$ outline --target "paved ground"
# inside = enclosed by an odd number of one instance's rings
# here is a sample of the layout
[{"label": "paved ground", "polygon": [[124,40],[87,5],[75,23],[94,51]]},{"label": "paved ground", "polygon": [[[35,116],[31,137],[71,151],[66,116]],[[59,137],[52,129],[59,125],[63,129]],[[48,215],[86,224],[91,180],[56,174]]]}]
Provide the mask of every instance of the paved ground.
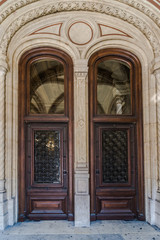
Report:
[{"label": "paved ground", "polygon": [[38,222],[30,221],[31,222],[18,223],[12,227],[9,227],[3,231],[0,231],[0,240],[160,240],[160,229],[156,227],[151,226],[145,222],[133,221],[119,221],[115,220],[113,221],[100,221],[92,222],[90,228],[80,228],[74,227],[73,222],[63,221],[42,221]]}]

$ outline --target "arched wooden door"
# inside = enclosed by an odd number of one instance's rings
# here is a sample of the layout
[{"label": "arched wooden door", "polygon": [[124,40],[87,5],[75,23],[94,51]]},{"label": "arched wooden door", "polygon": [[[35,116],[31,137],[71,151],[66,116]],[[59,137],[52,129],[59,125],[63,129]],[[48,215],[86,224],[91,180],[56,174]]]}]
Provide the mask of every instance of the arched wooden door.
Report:
[{"label": "arched wooden door", "polygon": [[144,221],[144,199],[143,176],[143,148],[142,125],[142,98],[141,75],[141,67],[138,59],[132,54],[126,51],[119,49],[107,49],[98,52],[92,56],[89,62],[89,85],[90,139],[90,146],[91,196],[91,220],[102,219],[125,219],[127,220],[137,218]]},{"label": "arched wooden door", "polygon": [[19,65],[19,220],[22,221],[26,218],[35,220],[48,219],[64,219],[73,220],[73,185],[72,181],[73,169],[73,164],[72,160],[73,154],[73,103],[72,62],[71,58],[65,53],[56,49],[46,47],[34,49],[24,54],[21,59]]}]

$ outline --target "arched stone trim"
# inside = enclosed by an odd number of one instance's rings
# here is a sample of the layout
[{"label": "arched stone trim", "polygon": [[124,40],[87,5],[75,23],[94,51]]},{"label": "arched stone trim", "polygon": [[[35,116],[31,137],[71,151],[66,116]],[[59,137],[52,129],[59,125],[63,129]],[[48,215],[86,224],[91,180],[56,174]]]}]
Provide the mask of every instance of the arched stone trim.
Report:
[{"label": "arched stone trim", "polygon": [[[13,92],[13,112],[14,120],[13,124],[10,118],[7,120],[11,121],[12,129],[13,132],[18,131],[17,120],[14,118],[17,116],[18,112],[17,104],[16,101],[18,88],[17,84],[18,74],[18,69],[17,65],[22,54],[32,48],[37,47],[38,41],[35,39],[36,40],[28,41],[28,39],[26,43],[21,44],[14,49],[10,53],[12,56],[10,60],[12,64],[11,65],[11,72],[13,72],[12,77],[13,75],[13,83],[15,87],[14,91]],[[147,70],[150,66],[148,65],[149,63],[145,52],[136,46],[134,50],[133,44],[131,44],[127,46],[127,47],[129,51],[134,52],[136,56],[137,55],[140,60],[142,65],[143,84],[143,96],[144,98],[149,95],[148,90],[148,83],[147,79],[149,79],[149,73]],[[149,100],[145,99],[144,100],[144,118],[145,128],[149,133],[149,126],[147,118],[148,118],[149,112],[148,106],[149,104]],[[47,39],[43,39],[43,41],[38,45],[40,46],[44,45],[48,46],[50,45],[51,46],[56,43],[56,46],[68,52],[72,49],[68,50],[66,45],[66,50],[63,45],[62,47],[59,43],[59,47],[57,41],[53,40],[50,42],[51,39],[45,40]],[[118,43],[113,40],[107,41],[109,40],[107,40],[103,42],[104,48],[109,47],[107,48],[112,47],[116,48],[120,46]],[[84,57],[88,59],[90,55],[97,51],[100,46],[98,48],[98,43],[94,47],[90,48],[87,53]],[[13,150],[13,165],[15,169],[17,165],[17,148],[16,148],[14,149]],[[79,60],[79,64],[77,65],[77,61],[75,60],[79,57],[73,55],[73,51],[71,51],[73,60],[76,65],[77,66],[81,66],[82,61]],[[150,149],[146,147],[145,158],[150,155]],[[121,40],[121,47],[125,49],[126,44],[124,40]],[[146,196],[150,195],[150,188],[146,187]],[[149,208],[148,203],[147,196],[146,199],[146,211],[148,211],[147,209]],[[17,200],[17,194],[16,189],[13,189],[14,195]],[[14,137],[13,141],[15,142],[17,141],[16,137],[18,136],[13,133]],[[75,69],[77,73],[78,72],[84,71],[84,69],[80,70]],[[148,182],[148,174],[146,174],[146,182]],[[145,140],[147,137],[147,133],[145,133]],[[77,181],[79,180],[79,176],[77,174]],[[15,181],[14,186],[16,186],[16,179],[13,180]],[[149,169],[145,169],[145,174],[148,170]],[[9,87],[7,91],[11,91]],[[16,177],[17,174],[16,172],[14,176]],[[8,92],[7,94],[11,94],[12,93]],[[86,178],[88,178],[87,174],[86,173]],[[8,78],[8,81],[12,80]],[[10,203],[14,205],[16,203]],[[16,220],[16,216],[14,220],[15,222]],[[85,65],[87,66],[87,61]],[[123,45],[122,47],[122,43],[123,41]],[[147,141],[146,139],[146,143],[148,143]],[[145,162],[145,166],[146,168],[146,164]],[[87,95],[86,98],[87,100]]]},{"label": "arched stone trim", "polygon": [[118,7],[113,6],[110,4],[103,4],[95,2],[73,1],[72,3],[70,2],[58,2],[39,7],[35,9],[29,11],[21,16],[18,17],[14,22],[9,25],[2,39],[1,44],[1,52],[6,55],[8,46],[12,38],[15,34],[22,26],[35,19],[42,17],[42,16],[51,14],[59,12],[70,11],[85,11],[96,12],[106,14],[111,16],[118,17],[118,18],[128,22],[128,23],[132,24],[142,32],[146,37],[149,41],[151,45],[156,56],[158,56],[158,55],[160,51],[160,44],[158,39],[156,35],[152,30],[148,24],[142,20],[142,19],[118,6]]},{"label": "arched stone trim", "polygon": [[[138,0],[115,0],[122,3],[123,3],[132,7],[142,12],[143,13],[147,16],[151,18],[159,27],[160,25],[160,18],[155,14],[153,10],[150,9],[146,7],[144,2],[143,4],[143,0],[142,0],[142,4],[141,2],[140,4]],[[17,0],[19,1],[14,1],[14,6],[13,3],[4,10],[0,16],[0,23],[1,23],[10,15],[19,9],[32,3],[39,1],[40,0],[25,0],[21,1]]]}]

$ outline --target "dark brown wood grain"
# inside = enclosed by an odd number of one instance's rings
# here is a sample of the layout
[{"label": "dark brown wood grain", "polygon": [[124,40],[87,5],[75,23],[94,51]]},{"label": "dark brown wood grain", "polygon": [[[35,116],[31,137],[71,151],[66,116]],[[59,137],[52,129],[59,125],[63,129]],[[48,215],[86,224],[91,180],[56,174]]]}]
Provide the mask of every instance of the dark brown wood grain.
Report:
[{"label": "dark brown wood grain", "polygon": [[[63,51],[49,47],[42,47],[40,48],[36,48],[26,52],[21,58],[19,62],[19,97],[18,95],[19,103],[19,142],[18,146],[19,146],[18,152],[19,160],[18,164],[19,168],[19,221],[23,221],[27,218],[35,220],[46,219],[64,219],[73,220],[73,209],[74,205],[73,196],[73,67],[71,58]],[[61,115],[62,114],[30,114],[30,70],[30,66],[32,62],[44,59],[49,59],[56,60],[62,63],[64,67],[65,82],[64,87],[64,91],[65,113]],[[60,143],[63,147],[63,159],[61,155],[61,163],[63,166],[61,170],[62,179],[61,184],[34,184],[33,177],[33,173],[34,169],[33,164],[33,136],[32,129],[59,129],[62,137],[66,137],[64,143]]]},{"label": "dark brown wood grain", "polygon": [[[89,121],[90,157],[90,183],[91,205],[91,220],[102,219],[125,219],[127,220],[136,218],[140,220],[145,220],[144,205],[144,174],[143,151],[143,136],[142,121],[143,123],[142,114],[142,94],[141,71],[141,65],[137,57],[133,54],[127,51],[120,49],[107,49],[105,50],[101,50],[92,55],[89,61]],[[97,66],[99,62],[106,60],[118,60],[127,64],[130,68],[131,94],[131,114],[126,116],[114,115],[97,115],[97,77]],[[119,183],[113,184],[106,184],[102,183],[101,160],[101,147],[100,143],[101,129],[106,128],[110,129],[123,128],[123,127],[128,129],[128,146],[130,146],[128,152],[129,156],[128,169],[129,178],[128,185]]]}]

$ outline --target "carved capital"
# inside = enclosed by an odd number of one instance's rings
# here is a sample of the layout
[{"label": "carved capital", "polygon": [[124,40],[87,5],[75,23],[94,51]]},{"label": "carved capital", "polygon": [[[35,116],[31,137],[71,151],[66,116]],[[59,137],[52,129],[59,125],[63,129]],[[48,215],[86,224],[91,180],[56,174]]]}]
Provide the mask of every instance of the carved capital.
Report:
[{"label": "carved capital", "polygon": [[78,80],[80,82],[85,82],[87,80],[88,72],[75,72],[75,76],[76,80]]},{"label": "carved capital", "polygon": [[74,66],[74,72],[77,73],[84,73],[82,74],[88,73],[88,60],[86,59],[79,59],[75,61]]},{"label": "carved capital", "polygon": [[85,59],[80,59],[76,61],[75,64],[74,70],[76,81],[77,79],[79,83],[83,83],[84,81],[84,83],[88,80],[87,75],[88,77],[88,61]]}]

